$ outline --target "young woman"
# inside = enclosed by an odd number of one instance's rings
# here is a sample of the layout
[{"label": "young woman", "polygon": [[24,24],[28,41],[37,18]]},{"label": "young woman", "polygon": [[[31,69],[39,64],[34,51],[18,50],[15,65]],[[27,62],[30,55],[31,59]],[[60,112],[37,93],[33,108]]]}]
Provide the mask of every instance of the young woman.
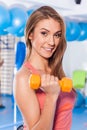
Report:
[{"label": "young woman", "polygon": [[[52,8],[48,6],[43,6],[38,9],[32,13],[27,22],[25,33],[25,37],[27,49],[27,53],[25,61],[21,68],[17,73],[14,80],[14,94],[16,102],[22,114],[24,122],[24,130],[70,130],[71,126],[72,118],[72,111],[74,106],[75,98],[75,93],[73,89],[70,93],[69,93],[61,91],[60,86],[57,81],[61,79],[66,76],[63,70],[62,63],[63,56],[66,48],[65,31],[64,23],[60,15]],[[33,72],[40,75],[41,77],[41,85],[39,89],[37,90],[32,89],[29,84],[29,78]]]}]

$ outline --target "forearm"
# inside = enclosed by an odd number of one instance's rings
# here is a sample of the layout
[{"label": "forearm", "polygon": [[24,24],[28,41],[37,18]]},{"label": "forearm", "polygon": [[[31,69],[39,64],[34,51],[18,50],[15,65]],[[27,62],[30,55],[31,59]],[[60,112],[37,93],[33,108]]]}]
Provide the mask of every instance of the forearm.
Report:
[{"label": "forearm", "polygon": [[40,118],[40,119],[37,123],[33,128],[32,130],[52,130],[53,126],[54,117],[55,115],[56,105],[56,101],[53,97],[47,96],[46,97],[44,107],[41,113]]}]

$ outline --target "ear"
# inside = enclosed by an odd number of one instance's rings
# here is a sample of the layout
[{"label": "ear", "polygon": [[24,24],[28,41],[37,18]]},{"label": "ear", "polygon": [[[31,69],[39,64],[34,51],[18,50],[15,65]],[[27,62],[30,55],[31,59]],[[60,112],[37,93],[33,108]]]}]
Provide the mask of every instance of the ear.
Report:
[{"label": "ear", "polygon": [[33,34],[32,32],[29,36],[29,39],[32,40],[33,38]]}]

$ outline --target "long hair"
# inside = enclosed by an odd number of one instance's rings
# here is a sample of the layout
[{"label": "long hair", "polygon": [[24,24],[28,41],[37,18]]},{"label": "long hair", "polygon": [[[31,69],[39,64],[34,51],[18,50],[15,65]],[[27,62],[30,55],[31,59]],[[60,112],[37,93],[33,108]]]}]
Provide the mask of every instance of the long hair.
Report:
[{"label": "long hair", "polygon": [[25,32],[25,37],[27,49],[27,54],[26,59],[28,59],[31,53],[32,47],[31,40],[30,42],[29,35],[35,30],[33,29],[37,26],[35,25],[42,20],[51,18],[55,20],[59,23],[60,23],[60,24],[62,31],[62,35],[60,39],[60,42],[56,50],[52,56],[52,57],[49,58],[49,67],[50,65],[52,72],[51,70],[51,74],[55,75],[56,76],[60,79],[63,77],[65,77],[65,72],[64,74],[62,63],[63,57],[66,47],[65,31],[65,27],[63,19],[61,17],[56,10],[55,11],[52,7],[46,6],[42,6],[32,13],[27,22]]}]

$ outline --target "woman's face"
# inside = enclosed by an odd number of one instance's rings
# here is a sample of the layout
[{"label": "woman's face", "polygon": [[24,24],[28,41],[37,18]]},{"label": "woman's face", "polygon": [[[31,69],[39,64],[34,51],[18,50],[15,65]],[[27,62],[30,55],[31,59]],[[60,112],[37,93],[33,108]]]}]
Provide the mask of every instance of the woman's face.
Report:
[{"label": "woman's face", "polygon": [[38,55],[45,58],[50,58],[52,56],[56,49],[59,44],[60,38],[62,33],[60,23],[59,23],[53,19],[51,18],[47,19],[45,19],[40,21],[36,26],[33,33],[30,34],[29,39],[31,40],[32,48],[32,54]]}]

